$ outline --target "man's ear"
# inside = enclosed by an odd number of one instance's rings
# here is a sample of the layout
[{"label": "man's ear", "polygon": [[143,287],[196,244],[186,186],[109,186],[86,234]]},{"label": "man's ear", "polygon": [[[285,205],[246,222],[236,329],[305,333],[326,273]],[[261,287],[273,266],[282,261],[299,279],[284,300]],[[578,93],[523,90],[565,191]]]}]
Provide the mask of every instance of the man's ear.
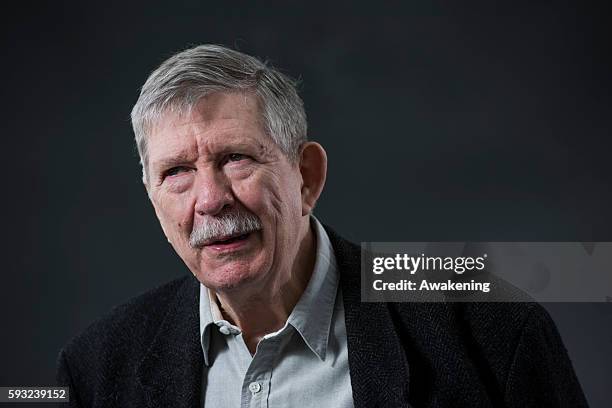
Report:
[{"label": "man's ear", "polygon": [[321,145],[315,142],[305,142],[300,149],[299,166],[302,179],[301,195],[302,197],[302,215],[307,215],[311,213],[323,189],[325,183],[327,170],[327,156],[325,151]]}]

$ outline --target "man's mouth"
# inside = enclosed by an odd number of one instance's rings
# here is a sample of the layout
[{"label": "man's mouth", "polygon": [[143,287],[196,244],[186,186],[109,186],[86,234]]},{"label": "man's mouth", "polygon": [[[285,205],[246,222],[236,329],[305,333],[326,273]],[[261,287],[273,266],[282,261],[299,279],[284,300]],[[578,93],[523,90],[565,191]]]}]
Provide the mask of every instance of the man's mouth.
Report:
[{"label": "man's mouth", "polygon": [[205,246],[225,245],[230,244],[236,242],[245,240],[252,233],[247,233],[228,237],[224,237],[216,239],[211,240],[204,245]]},{"label": "man's mouth", "polygon": [[254,232],[245,233],[228,236],[218,237],[213,238],[207,241],[202,247],[208,251],[212,251],[215,253],[220,253],[231,252],[235,251],[240,250],[246,247],[252,240],[250,239]]}]

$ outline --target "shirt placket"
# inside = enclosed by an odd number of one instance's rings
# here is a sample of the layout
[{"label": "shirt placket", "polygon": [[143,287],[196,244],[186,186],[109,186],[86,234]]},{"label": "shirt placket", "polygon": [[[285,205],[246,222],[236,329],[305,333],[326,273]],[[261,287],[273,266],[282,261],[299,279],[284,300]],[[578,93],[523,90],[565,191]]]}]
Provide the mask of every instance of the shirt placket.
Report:
[{"label": "shirt placket", "polygon": [[274,361],[279,350],[280,340],[279,338],[262,339],[258,345],[257,351],[245,375],[242,386],[241,408],[268,408],[268,398],[270,391],[270,383]]}]

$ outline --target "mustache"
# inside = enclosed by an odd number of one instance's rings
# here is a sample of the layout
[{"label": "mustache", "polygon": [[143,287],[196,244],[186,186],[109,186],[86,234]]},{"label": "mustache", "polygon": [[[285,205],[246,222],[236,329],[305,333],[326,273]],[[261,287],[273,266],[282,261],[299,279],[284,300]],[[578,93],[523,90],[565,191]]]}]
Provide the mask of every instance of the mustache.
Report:
[{"label": "mustache", "polygon": [[226,212],[214,217],[208,218],[204,221],[194,226],[190,235],[189,243],[191,247],[196,249],[215,241],[229,238],[245,234],[262,229],[262,224],[259,218],[253,213],[246,211],[235,211],[231,212]]}]

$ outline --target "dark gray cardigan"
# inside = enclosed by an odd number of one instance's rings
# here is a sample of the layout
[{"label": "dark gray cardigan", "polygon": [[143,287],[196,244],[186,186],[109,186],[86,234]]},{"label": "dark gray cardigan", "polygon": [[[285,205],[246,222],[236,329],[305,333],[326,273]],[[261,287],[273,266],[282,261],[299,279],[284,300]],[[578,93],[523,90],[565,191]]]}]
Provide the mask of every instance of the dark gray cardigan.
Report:
[{"label": "dark gray cardigan", "polygon": [[[355,407],[571,407],[583,407],[587,404],[555,325],[541,306],[531,303],[360,303],[360,248],[341,238],[326,226],[337,258],[344,301],[350,372]],[[203,359],[199,336],[198,298],[200,283],[192,276],[178,279],[138,297],[114,310],[71,341],[60,353],[58,363],[58,383],[71,387],[71,407],[199,407],[201,402]]]}]

